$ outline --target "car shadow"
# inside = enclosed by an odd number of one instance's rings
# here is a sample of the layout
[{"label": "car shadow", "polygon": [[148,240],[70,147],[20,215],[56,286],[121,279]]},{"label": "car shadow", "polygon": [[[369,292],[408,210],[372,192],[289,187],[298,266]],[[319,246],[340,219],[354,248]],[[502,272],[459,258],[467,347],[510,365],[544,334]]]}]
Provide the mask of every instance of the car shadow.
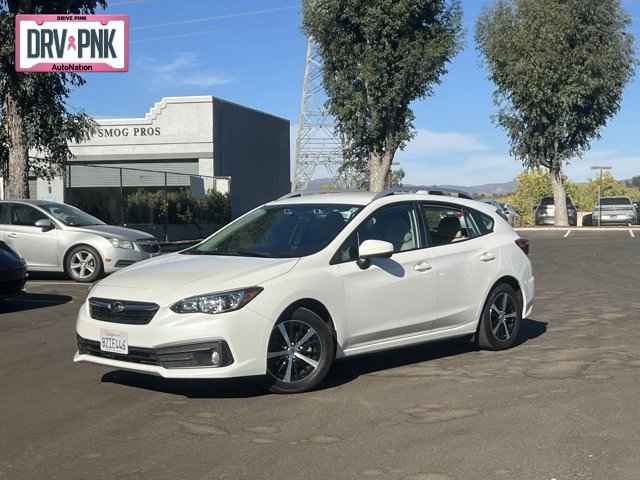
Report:
[{"label": "car shadow", "polygon": [[13,313],[61,305],[72,301],[72,297],[67,295],[45,294],[23,293],[16,296],[8,298],[9,299],[0,300],[0,314],[7,313]]},{"label": "car shadow", "polygon": [[[362,375],[395,368],[417,364],[478,351],[477,345],[467,336],[454,339],[448,339],[380,352],[366,354],[337,362],[320,389],[326,389],[336,387],[350,382]],[[513,349],[546,333],[547,323],[530,319],[524,319],[519,338]]]},{"label": "car shadow", "polygon": [[196,399],[211,398],[244,398],[257,397],[268,393],[265,387],[265,379],[262,377],[219,380],[166,379],[161,377],[122,370],[115,370],[104,374],[100,380],[104,383],[111,383],[163,393],[183,396]]},{"label": "car shadow", "polygon": [[28,279],[37,281],[40,280],[63,281],[69,281],[70,279],[65,273],[59,272],[39,272],[30,271]]},{"label": "car shadow", "polygon": [[[375,372],[439,359],[476,351],[477,346],[466,337],[433,342],[381,352],[366,354],[336,362],[327,378],[317,390],[324,390],[334,388],[352,381],[363,375]],[[266,389],[267,381],[264,377],[258,377],[223,380],[176,380],[121,370],[115,370],[104,374],[100,380],[104,383],[112,383],[152,391],[177,395],[198,399],[207,398],[243,398],[256,397],[268,394]],[[548,323],[526,318],[523,323],[518,344],[514,348],[544,334]]]}]

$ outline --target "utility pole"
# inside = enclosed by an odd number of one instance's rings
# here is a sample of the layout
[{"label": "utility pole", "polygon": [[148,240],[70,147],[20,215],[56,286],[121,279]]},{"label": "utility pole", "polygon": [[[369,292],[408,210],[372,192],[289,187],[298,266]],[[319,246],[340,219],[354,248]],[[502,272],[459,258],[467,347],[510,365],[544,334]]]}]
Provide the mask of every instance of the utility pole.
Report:
[{"label": "utility pole", "polygon": [[296,137],[294,157],[294,167],[292,191],[304,190],[315,175],[320,173],[338,184],[339,170],[343,163],[343,143],[336,133],[334,120],[325,107],[326,96],[324,92],[322,80],[321,59],[312,38],[308,38],[300,113]]},{"label": "utility pole", "polygon": [[605,171],[609,171],[613,168],[610,166],[592,166],[590,170],[599,170],[600,179],[599,183],[598,192],[598,227],[601,227],[602,217],[602,209],[601,200],[602,196],[603,176]]}]

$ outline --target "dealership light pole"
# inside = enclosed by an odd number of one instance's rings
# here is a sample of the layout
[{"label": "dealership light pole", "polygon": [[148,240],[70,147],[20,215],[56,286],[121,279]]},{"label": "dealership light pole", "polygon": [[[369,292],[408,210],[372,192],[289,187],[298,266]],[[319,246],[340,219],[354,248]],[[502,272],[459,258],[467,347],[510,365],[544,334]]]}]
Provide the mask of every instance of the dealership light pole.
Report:
[{"label": "dealership light pole", "polygon": [[308,38],[300,113],[297,129],[294,157],[292,191],[304,190],[316,174],[320,173],[330,178],[337,183],[339,170],[343,163],[343,144],[335,131],[335,121],[325,107],[326,95],[324,91],[322,80],[321,59],[312,38]]},{"label": "dealership light pole", "polygon": [[599,170],[600,179],[599,183],[598,192],[598,227],[601,227],[602,217],[602,210],[601,199],[602,195],[603,177],[605,171],[609,171],[613,168],[610,166],[592,166],[590,170]]}]

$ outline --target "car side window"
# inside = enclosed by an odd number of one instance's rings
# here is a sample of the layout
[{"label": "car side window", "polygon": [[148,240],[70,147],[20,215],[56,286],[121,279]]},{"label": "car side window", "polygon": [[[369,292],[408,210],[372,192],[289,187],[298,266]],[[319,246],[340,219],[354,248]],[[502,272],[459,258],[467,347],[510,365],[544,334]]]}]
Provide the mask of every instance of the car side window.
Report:
[{"label": "car side window", "polygon": [[471,218],[479,230],[479,235],[485,235],[493,232],[494,226],[494,220],[490,216],[477,211],[472,209],[468,209],[469,214]]},{"label": "car side window", "polygon": [[26,205],[13,205],[11,209],[11,224],[19,226],[35,226],[36,222],[42,219],[47,219],[46,215],[38,210],[30,206]]},{"label": "car side window", "polygon": [[333,258],[331,263],[341,263],[358,260],[358,246],[366,240],[382,240],[393,244],[395,253],[413,250],[419,248],[419,244],[416,211],[413,204],[409,203],[389,205],[382,207],[369,216],[348,238],[337,251]]},{"label": "car side window", "polygon": [[422,204],[421,207],[422,216],[428,236],[429,246],[438,246],[456,243],[470,239],[477,235],[475,229],[471,223],[467,218],[464,210],[458,207],[447,205],[442,205]]}]

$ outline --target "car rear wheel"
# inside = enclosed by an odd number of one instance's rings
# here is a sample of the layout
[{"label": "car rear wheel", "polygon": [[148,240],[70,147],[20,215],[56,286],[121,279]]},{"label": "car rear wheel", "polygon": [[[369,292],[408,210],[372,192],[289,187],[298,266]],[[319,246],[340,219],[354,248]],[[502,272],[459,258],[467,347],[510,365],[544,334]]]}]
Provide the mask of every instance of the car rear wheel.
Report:
[{"label": "car rear wheel", "polygon": [[88,246],[77,246],[67,255],[65,263],[65,271],[72,280],[80,282],[92,282],[99,278],[103,271],[102,259],[96,250]]},{"label": "car rear wheel", "polygon": [[522,321],[522,309],[520,295],[509,285],[505,283],[499,285],[492,290],[486,302],[478,330],[478,344],[481,348],[489,350],[501,350],[511,348],[517,343],[520,333]]},{"label": "car rear wheel", "polygon": [[292,315],[282,319],[275,324],[270,337],[267,356],[267,371],[269,379],[269,390],[274,393],[298,393],[310,390],[316,387],[324,380],[330,369],[335,356],[335,341],[331,327],[320,317],[309,309],[299,307]]}]

